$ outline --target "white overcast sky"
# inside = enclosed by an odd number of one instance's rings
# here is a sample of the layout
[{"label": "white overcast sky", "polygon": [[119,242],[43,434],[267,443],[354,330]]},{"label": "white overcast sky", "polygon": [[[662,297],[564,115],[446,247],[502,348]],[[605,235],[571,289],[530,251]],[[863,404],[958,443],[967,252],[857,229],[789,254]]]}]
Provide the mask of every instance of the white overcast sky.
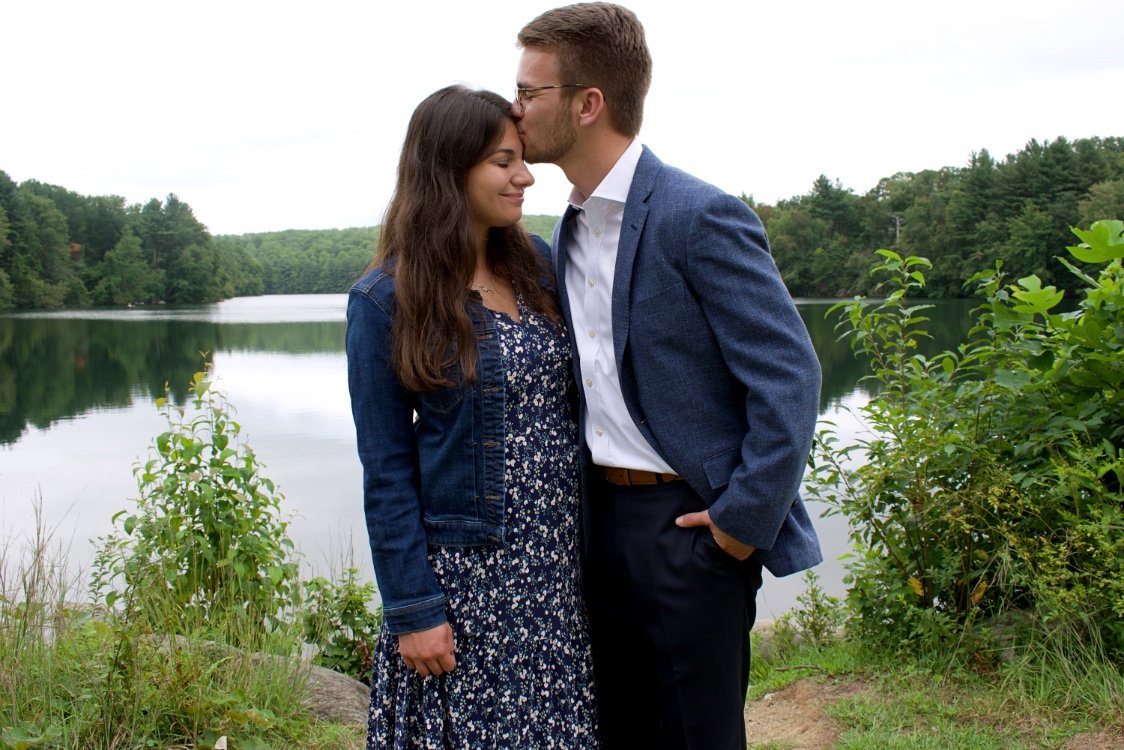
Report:
[{"label": "white overcast sky", "polygon": [[[18,183],[32,178],[88,195],[121,195],[131,204],[176,193],[214,234],[376,225],[383,216],[407,119],[418,102],[438,87],[458,82],[511,94],[518,54],[513,41],[521,25],[558,2],[535,0],[473,2],[437,0],[195,0],[10,0],[0,6],[0,168]],[[662,158],[730,191],[768,202],[807,193],[820,173],[861,194],[894,172],[964,165],[971,152],[986,148],[998,159],[1021,149],[1029,140],[1124,135],[1124,3],[1119,0],[857,0],[846,2],[799,0],[625,0],[645,25],[655,67],[641,138]],[[526,213],[561,214],[569,188],[559,170],[541,164],[525,205]]]}]

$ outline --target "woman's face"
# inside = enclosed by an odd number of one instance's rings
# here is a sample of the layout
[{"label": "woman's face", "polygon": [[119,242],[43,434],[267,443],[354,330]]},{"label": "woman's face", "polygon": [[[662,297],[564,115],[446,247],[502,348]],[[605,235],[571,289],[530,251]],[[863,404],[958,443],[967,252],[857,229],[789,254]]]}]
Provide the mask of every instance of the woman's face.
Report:
[{"label": "woman's face", "polygon": [[523,160],[523,147],[514,123],[505,120],[503,134],[492,153],[470,169],[467,175],[467,190],[469,203],[473,218],[483,236],[489,228],[509,226],[521,220],[524,189],[533,184],[534,180]]}]

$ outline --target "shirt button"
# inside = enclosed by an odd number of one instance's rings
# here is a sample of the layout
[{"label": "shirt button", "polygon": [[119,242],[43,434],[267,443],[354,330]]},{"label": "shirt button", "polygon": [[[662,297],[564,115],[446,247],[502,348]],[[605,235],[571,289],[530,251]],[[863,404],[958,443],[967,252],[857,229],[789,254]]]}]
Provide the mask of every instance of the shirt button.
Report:
[{"label": "shirt button", "polygon": [[591,338],[595,338],[596,336],[596,331],[590,328],[589,333],[589,337]]},{"label": "shirt button", "polygon": [[588,377],[585,381],[585,385],[588,387],[592,387],[593,383],[592,379]]},{"label": "shirt button", "polygon": [[604,430],[600,428],[596,428],[595,433],[598,437],[602,437],[604,434]]},{"label": "shirt button", "polygon": [[588,286],[591,288],[595,286],[595,283],[593,278],[589,278],[588,281]]},{"label": "shirt button", "polygon": [[594,236],[599,238],[601,235],[601,230],[598,228],[593,231]]}]

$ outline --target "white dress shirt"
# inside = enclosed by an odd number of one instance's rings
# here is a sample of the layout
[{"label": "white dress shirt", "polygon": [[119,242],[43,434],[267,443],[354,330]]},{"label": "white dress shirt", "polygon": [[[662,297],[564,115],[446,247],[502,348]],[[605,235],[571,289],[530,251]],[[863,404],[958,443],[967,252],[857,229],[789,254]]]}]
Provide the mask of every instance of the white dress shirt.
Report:
[{"label": "white dress shirt", "polygon": [[625,203],[642,150],[641,144],[635,139],[592,194],[586,199],[574,188],[568,202],[577,209],[570,244],[567,248],[566,285],[577,346],[584,394],[585,437],[596,465],[672,473],[671,469],[651,447],[633,423],[623,399],[616,364],[611,314],[615,268]]}]

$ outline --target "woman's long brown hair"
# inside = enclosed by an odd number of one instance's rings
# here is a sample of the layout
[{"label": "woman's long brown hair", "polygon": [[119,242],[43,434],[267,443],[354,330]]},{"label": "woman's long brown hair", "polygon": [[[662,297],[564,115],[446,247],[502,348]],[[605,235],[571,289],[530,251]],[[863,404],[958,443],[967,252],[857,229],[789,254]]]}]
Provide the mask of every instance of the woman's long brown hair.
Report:
[{"label": "woman's long brown hair", "polygon": [[[399,163],[395,191],[386,213],[374,263],[395,279],[396,309],[392,332],[392,365],[403,387],[417,393],[455,384],[449,371],[457,364],[465,383],[476,382],[477,342],[466,307],[475,270],[477,233],[467,197],[467,173],[491,153],[501,138],[505,123],[512,119],[509,102],[495,93],[451,86],[431,94],[416,108],[409,123]],[[561,318],[553,296],[541,286],[543,279],[551,274],[550,266],[532,244],[521,224],[488,230],[486,257],[492,272],[507,277],[525,305],[560,325]]]}]

